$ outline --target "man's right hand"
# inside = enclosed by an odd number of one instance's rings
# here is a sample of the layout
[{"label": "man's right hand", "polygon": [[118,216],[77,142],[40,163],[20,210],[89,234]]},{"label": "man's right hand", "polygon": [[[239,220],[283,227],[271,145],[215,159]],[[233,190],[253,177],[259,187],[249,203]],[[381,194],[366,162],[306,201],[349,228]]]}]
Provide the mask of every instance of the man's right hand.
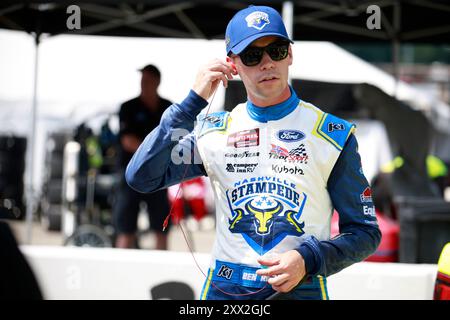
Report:
[{"label": "man's right hand", "polygon": [[133,134],[123,134],[120,140],[123,148],[126,152],[133,153],[138,149],[142,141],[135,135]]},{"label": "man's right hand", "polygon": [[229,62],[217,59],[211,61],[202,67],[200,69],[198,73],[194,84],[193,89],[197,94],[206,100],[210,98],[217,88],[220,82],[222,81],[225,88],[228,86],[228,80],[233,79],[233,75],[237,75],[237,71],[233,67],[233,65]]}]

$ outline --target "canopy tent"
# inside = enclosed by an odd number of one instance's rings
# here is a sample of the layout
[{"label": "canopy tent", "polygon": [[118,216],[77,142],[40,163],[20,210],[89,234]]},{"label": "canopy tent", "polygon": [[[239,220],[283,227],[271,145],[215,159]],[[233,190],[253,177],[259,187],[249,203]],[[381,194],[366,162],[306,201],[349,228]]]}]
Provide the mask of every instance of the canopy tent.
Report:
[{"label": "canopy tent", "polygon": [[[35,79],[33,105],[31,116],[29,166],[32,168],[37,105],[37,95],[38,45],[44,34],[53,35],[64,33],[129,36],[222,39],[227,22],[236,11],[250,4],[268,4],[283,13],[288,29],[295,40],[329,40],[337,42],[350,41],[390,41],[393,45],[393,62],[398,62],[399,41],[440,43],[449,41],[450,27],[448,23],[448,14],[450,8],[445,0],[426,1],[422,0],[408,1],[393,0],[365,1],[351,1],[337,0],[284,2],[280,1],[245,1],[223,2],[195,0],[190,2],[173,0],[167,1],[159,0],[132,0],[125,3],[111,0],[100,0],[76,4],[81,8],[82,28],[78,30],[69,30],[66,24],[68,16],[67,7],[75,3],[71,1],[50,2],[46,1],[30,1],[19,3],[4,1],[0,6],[0,28],[20,30],[33,34],[36,44],[36,60],[34,73]],[[379,5],[382,15],[382,28],[378,30],[368,30],[366,24],[367,16],[366,10],[369,5]],[[27,193],[27,219],[30,226],[34,207],[33,173],[30,169]],[[29,228],[27,243],[31,240],[31,227]]]},{"label": "canopy tent", "polygon": [[[57,2],[45,1],[27,1],[23,3],[4,1],[0,6],[0,28],[16,29],[30,32],[55,34],[70,33],[127,36],[194,38],[223,39],[226,24],[236,11],[252,4],[263,4],[272,6],[280,11],[287,10],[285,4],[290,4],[291,20],[294,40],[324,40],[337,42],[374,41],[389,41],[393,39],[403,42],[419,42],[438,43],[449,42],[450,26],[448,19],[450,8],[447,0],[369,0],[365,1],[343,0],[325,0],[313,1],[309,0],[287,1],[274,0],[232,1],[198,0],[191,1],[173,0],[132,0],[124,1],[102,0],[82,2],[62,0]],[[66,27],[67,7],[74,4],[81,8],[82,18],[82,30],[70,30]],[[367,8],[372,5],[377,5],[382,13],[380,30],[368,30],[366,23],[372,12],[367,13]]]},{"label": "canopy tent", "polygon": [[[398,68],[400,43],[450,43],[450,25],[448,19],[450,6],[446,0],[321,0],[317,1],[305,0],[289,1],[271,0],[240,0],[236,1],[198,0],[189,1],[177,0],[129,0],[125,2],[110,0],[100,0],[77,4],[82,14],[82,28],[78,30],[69,30],[65,23],[68,17],[67,8],[77,2],[64,0],[56,2],[41,1],[37,0],[19,4],[7,1],[0,5],[0,28],[16,29],[35,34],[37,43],[43,33],[54,35],[64,33],[130,36],[223,39],[227,23],[235,12],[251,4],[259,4],[270,5],[282,13],[291,37],[296,40],[317,40],[339,42],[389,42],[392,46],[393,75],[398,79]],[[379,29],[369,29],[367,25],[369,17],[375,13],[373,6],[379,8]]]}]

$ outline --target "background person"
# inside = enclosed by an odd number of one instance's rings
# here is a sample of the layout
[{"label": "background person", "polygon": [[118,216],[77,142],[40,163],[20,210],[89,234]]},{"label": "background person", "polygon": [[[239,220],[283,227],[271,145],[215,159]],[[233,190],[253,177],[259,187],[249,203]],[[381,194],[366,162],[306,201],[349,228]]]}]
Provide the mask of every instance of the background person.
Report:
[{"label": "background person", "polygon": [[[153,65],[148,65],[141,69],[141,92],[139,96],[122,104],[119,113],[120,128],[119,137],[120,141],[119,152],[119,169],[124,173],[128,163],[146,135],[158,125],[162,115],[171,102],[159,96],[157,91],[161,80],[160,70]],[[143,194],[135,191],[128,186],[122,173],[123,178],[120,183],[116,202],[113,209],[114,222],[116,231],[116,239],[115,246],[119,248],[137,248],[137,221],[141,203],[145,201],[149,213],[150,229],[155,233],[156,239],[155,248],[159,250],[167,250],[167,232],[162,231],[164,219],[169,212],[169,204],[166,190],[162,190],[149,194]]]}]

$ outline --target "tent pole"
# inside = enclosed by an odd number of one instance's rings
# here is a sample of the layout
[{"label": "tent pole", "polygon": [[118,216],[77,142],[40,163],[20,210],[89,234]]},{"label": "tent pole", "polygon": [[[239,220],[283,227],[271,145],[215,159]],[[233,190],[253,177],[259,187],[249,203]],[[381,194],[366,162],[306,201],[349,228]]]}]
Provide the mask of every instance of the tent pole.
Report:
[{"label": "tent pole", "polygon": [[395,82],[394,93],[394,97],[397,97],[400,78],[400,42],[399,38],[401,25],[401,6],[399,1],[395,1],[393,9],[394,10],[393,14],[393,18],[394,36],[392,40],[393,75]]},{"label": "tent pole", "polygon": [[35,50],[34,73],[33,95],[30,128],[28,140],[28,154],[27,152],[28,159],[27,163],[28,167],[27,174],[28,172],[26,190],[26,231],[25,244],[31,244],[32,236],[32,231],[33,215],[35,208],[35,199],[34,172],[34,164],[36,129],[37,107],[37,90],[38,76],[39,46],[41,33],[36,33],[34,37],[35,41]]},{"label": "tent pole", "polygon": [[[286,29],[288,36],[292,39],[294,39],[294,33],[293,35],[294,25],[294,6],[292,1],[284,1],[282,7],[282,17],[287,30]],[[288,81],[290,85],[292,81],[290,74],[289,76]]]},{"label": "tent pole", "polygon": [[395,83],[394,92],[394,97],[397,97],[400,78],[399,66],[400,46],[399,40],[396,38],[392,40],[392,49],[393,69],[393,74]]},{"label": "tent pole", "polygon": [[282,16],[287,30],[286,30],[290,38],[293,39],[293,34],[294,14],[294,6],[292,2],[290,1],[284,1],[282,7]]}]

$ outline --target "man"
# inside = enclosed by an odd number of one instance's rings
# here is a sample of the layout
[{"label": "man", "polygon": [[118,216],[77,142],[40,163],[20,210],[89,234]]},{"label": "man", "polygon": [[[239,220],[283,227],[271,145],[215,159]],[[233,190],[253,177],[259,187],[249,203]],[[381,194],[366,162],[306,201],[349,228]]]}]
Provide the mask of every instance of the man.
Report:
[{"label": "man", "polygon": [[[141,81],[141,92],[140,96],[133,99],[122,104],[119,112],[120,130],[120,148],[119,165],[124,172],[126,166],[146,135],[158,125],[162,115],[166,108],[171,105],[171,102],[159,96],[157,90],[159,86],[161,78],[160,71],[153,65],[148,65],[140,70],[142,74]],[[149,194],[138,193],[127,185],[125,179],[120,183],[117,201],[114,210],[114,216],[116,231],[116,247],[121,248],[134,248],[138,247],[136,234],[137,226],[137,220],[141,202],[146,203],[150,221],[150,228],[155,233],[156,241],[156,249],[163,250],[167,249],[167,234],[161,231],[165,216],[169,213],[169,205],[166,190],[162,190]]]},{"label": "man", "polygon": [[[207,174],[215,191],[217,231],[210,268],[201,296],[202,299],[267,299],[279,293],[278,298],[295,299],[327,299],[326,277],[356,262],[363,260],[376,250],[381,237],[367,181],[363,174],[356,141],[353,135],[354,126],[299,99],[288,83],[288,70],[293,60],[290,42],[280,15],[274,9],[264,6],[252,6],[238,12],[229,23],[226,32],[227,61],[215,60],[207,64],[199,71],[192,90],[182,103],[172,105],[163,115],[160,125],[145,140],[129,163],[126,174],[128,183],[135,189],[150,192],[189,178]],[[248,101],[235,107],[232,111],[198,115],[199,121],[194,130],[194,118],[207,104],[220,82],[226,87],[229,80],[238,74],[245,85]],[[340,214],[340,236],[330,240],[330,220],[334,207]],[[191,132],[178,141],[170,140],[170,133],[175,128],[185,129]],[[180,162],[174,155],[180,154],[185,159],[199,155],[203,164]]]}]

